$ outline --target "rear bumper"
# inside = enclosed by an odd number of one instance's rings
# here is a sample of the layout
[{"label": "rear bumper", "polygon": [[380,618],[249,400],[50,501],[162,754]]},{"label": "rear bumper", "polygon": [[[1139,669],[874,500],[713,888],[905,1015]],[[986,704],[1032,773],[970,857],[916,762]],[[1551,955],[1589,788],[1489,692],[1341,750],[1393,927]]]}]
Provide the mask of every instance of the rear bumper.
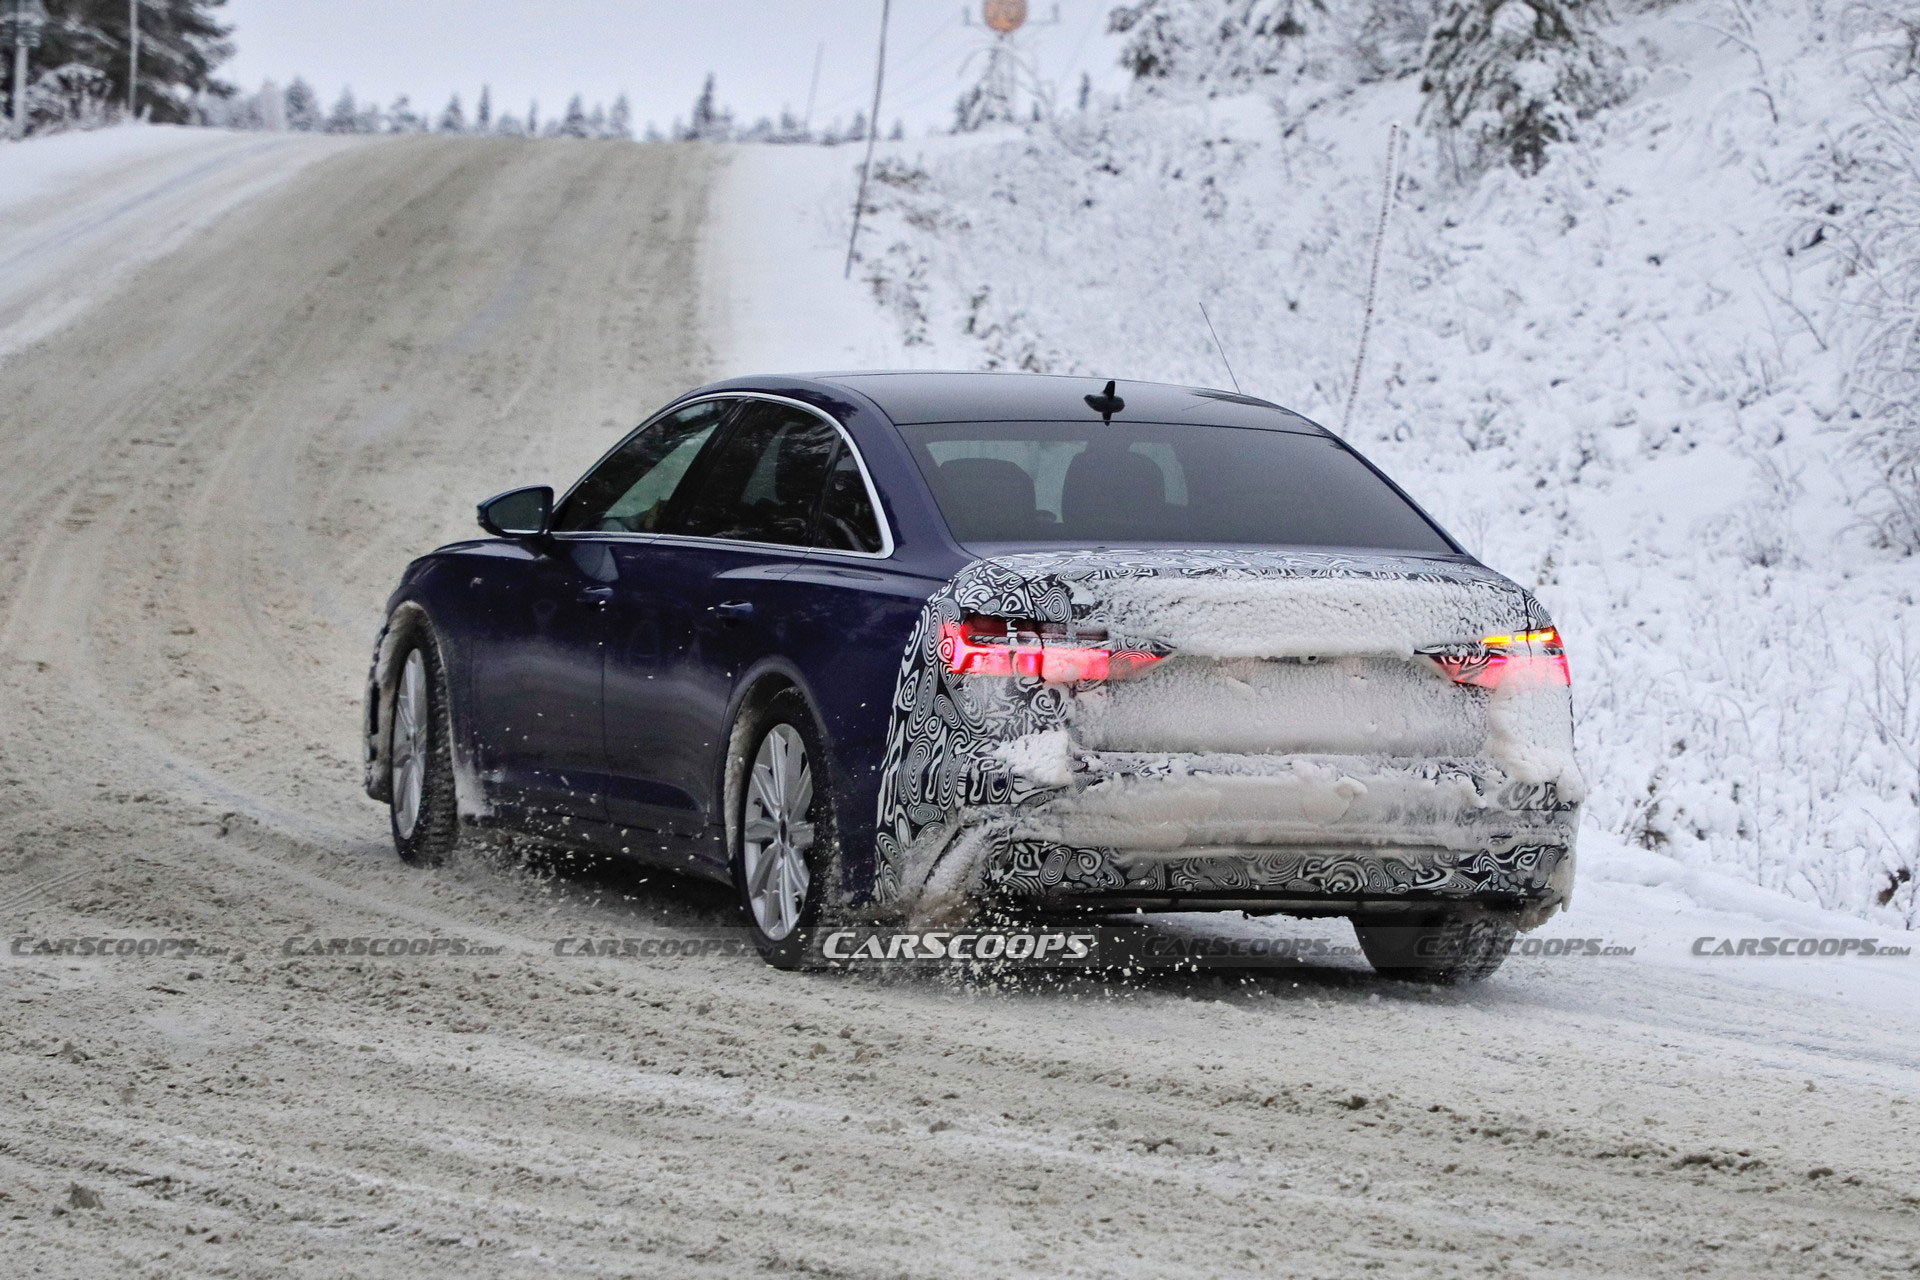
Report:
[{"label": "rear bumper", "polygon": [[1162,910],[1239,908],[1326,914],[1356,914],[1468,902],[1519,908],[1527,924],[1540,923],[1571,896],[1578,805],[1562,802],[1555,784],[1518,782],[1487,761],[1413,761],[1363,757],[1132,755],[1080,752],[1071,754],[1071,783],[1014,804],[980,809],[952,831],[940,862],[964,864],[934,878],[947,882],[970,881],[975,891],[1042,904],[1077,904]]}]

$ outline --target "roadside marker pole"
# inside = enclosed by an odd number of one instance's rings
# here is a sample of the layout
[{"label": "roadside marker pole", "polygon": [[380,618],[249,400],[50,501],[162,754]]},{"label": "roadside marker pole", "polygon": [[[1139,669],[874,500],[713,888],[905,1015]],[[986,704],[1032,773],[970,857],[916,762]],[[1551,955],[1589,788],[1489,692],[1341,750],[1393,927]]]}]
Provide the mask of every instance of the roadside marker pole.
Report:
[{"label": "roadside marker pole", "polygon": [[1373,320],[1383,247],[1397,194],[1401,154],[1404,148],[1402,126],[1396,121],[1389,131],[1386,162],[1386,173],[1380,213],[1374,238],[1359,346],[1342,422],[1343,435],[1349,430],[1359,393]]},{"label": "roadside marker pole", "polygon": [[880,129],[879,118],[885,65],[887,37],[891,0],[884,0],[872,111],[869,115],[867,145],[854,212],[853,224],[843,278],[850,279],[865,202],[876,141]]}]

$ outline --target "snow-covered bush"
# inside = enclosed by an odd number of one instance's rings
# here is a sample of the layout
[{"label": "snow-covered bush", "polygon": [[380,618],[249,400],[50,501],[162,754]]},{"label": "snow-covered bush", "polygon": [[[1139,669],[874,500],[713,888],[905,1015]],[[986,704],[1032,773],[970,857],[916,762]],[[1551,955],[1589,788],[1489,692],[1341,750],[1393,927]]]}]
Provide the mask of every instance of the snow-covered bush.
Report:
[{"label": "snow-covered bush", "polygon": [[1136,0],[1113,9],[1109,19],[1109,31],[1127,36],[1121,62],[1149,93],[1165,89],[1203,89],[1210,92],[1239,92],[1267,78],[1292,70],[1297,60],[1297,46],[1310,20],[1325,20],[1326,6],[1317,0]]},{"label": "snow-covered bush", "polygon": [[79,63],[69,63],[46,70],[32,79],[26,102],[29,132],[40,133],[100,127],[119,117],[117,107],[111,100],[112,87],[108,77],[98,69]]},{"label": "snow-covered bush", "polygon": [[1577,123],[1619,99],[1622,88],[1619,52],[1595,29],[1588,0],[1449,0],[1429,37],[1424,60],[1422,117],[1439,135],[1457,173],[1471,173],[1505,162],[1524,175],[1535,173],[1546,163],[1548,148],[1574,138]]},{"label": "snow-covered bush", "polygon": [[1874,465],[1879,479],[1868,510],[1883,543],[1910,554],[1920,554],[1920,5],[1901,13],[1879,5],[1860,5],[1850,12],[1855,57],[1863,72],[1859,118],[1830,137],[1802,169],[1796,192],[1808,220],[1795,236],[1803,247],[1830,246],[1838,287],[1850,303],[1840,334],[1851,343],[1850,391],[1867,424],[1855,443]]}]

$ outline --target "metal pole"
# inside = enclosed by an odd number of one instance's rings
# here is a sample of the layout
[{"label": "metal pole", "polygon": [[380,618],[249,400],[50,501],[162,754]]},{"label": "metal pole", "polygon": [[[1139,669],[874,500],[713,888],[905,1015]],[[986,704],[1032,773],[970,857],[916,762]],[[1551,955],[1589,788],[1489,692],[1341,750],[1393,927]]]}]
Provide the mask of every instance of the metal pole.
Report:
[{"label": "metal pole", "polygon": [[819,80],[824,54],[824,40],[817,49],[811,84],[802,124],[802,133],[811,138],[811,119],[815,107]]},{"label": "metal pole", "polygon": [[129,55],[128,110],[129,118],[137,120],[137,91],[139,68],[140,36],[139,19],[139,0],[129,0],[129,12],[130,32]]},{"label": "metal pole", "polygon": [[843,278],[850,279],[869,180],[872,161],[879,128],[879,115],[883,88],[887,33],[891,0],[884,0],[872,111],[869,117],[867,145],[855,207],[852,230]]},{"label": "metal pole", "polygon": [[13,112],[12,131],[15,138],[23,137],[25,132],[25,103],[26,99],[27,47],[22,36],[21,41],[15,45],[13,84]]}]

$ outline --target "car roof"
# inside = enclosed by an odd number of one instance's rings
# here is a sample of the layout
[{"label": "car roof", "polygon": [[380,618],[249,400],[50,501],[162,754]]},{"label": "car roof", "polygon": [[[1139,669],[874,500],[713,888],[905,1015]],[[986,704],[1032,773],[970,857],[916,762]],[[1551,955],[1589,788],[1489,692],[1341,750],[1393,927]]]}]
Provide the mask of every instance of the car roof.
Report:
[{"label": "car roof", "polygon": [[[815,374],[808,380],[837,385],[864,395],[899,426],[957,422],[1039,421],[1056,422],[1098,418],[1100,414],[1086,403],[1086,397],[1104,392],[1105,378],[1023,373],[902,371]],[[1116,379],[1116,394],[1126,403],[1115,419],[1146,423],[1181,423],[1260,428],[1323,435],[1327,432],[1311,420],[1271,402],[1233,392]]]}]

